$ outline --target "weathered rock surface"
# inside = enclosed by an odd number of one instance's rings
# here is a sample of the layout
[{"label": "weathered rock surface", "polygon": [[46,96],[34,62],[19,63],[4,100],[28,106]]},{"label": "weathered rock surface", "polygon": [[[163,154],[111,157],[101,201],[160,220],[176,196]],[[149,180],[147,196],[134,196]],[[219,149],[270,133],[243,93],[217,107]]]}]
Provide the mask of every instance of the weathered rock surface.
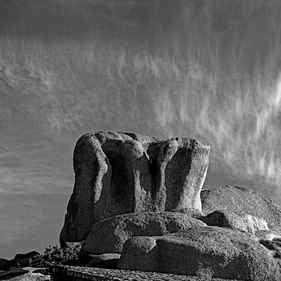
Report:
[{"label": "weathered rock surface", "polygon": [[60,241],[63,246],[66,241],[83,241],[89,233],[93,224],[106,218],[125,213],[168,211],[173,209],[192,208],[201,211],[200,191],[204,182],[208,166],[209,146],[188,138],[175,138],[166,140],[129,133],[96,132],[84,135],[78,140],[74,152],[74,161],[75,181],[74,190],[69,202],[63,228],[60,235]]},{"label": "weathered rock surface", "polygon": [[172,212],[147,212],[145,213],[136,213],[120,215],[100,221],[93,225],[90,233],[87,237],[83,244],[81,252],[86,253],[98,254],[109,253],[122,253],[123,244],[132,236],[161,236],[163,235],[187,230],[194,227],[201,227],[207,225],[201,221],[184,214]]},{"label": "weathered rock surface", "polygon": [[[83,278],[86,280],[110,280],[119,281],[123,280],[130,281],[183,281],[207,281],[204,279],[194,276],[179,275],[151,272],[134,271],[122,270],[106,269],[102,268],[84,267],[78,266],[75,267],[71,266],[53,266],[50,268],[52,275],[53,279],[51,280],[58,281],[62,281],[61,276],[65,277],[65,280],[74,276],[78,279]],[[227,279],[213,278],[212,281],[242,281],[235,279]]]},{"label": "weathered rock surface", "polygon": [[194,228],[183,233],[179,233],[160,237],[144,237],[136,236],[129,239],[124,245],[123,251],[117,268],[121,269],[147,271],[199,276],[205,280],[211,280],[211,278],[233,279],[259,281],[266,280],[276,281],[281,279],[279,262],[279,258],[274,257],[274,250],[270,250],[259,242],[258,238],[252,234],[219,227],[203,227],[201,228]]},{"label": "weathered rock surface", "polygon": [[251,215],[247,214],[242,214],[238,215],[230,211],[224,210],[219,210],[211,213],[204,217],[199,218],[209,226],[213,226],[224,227],[245,232],[254,233],[257,231],[262,230],[268,230],[267,222],[264,219],[255,217]]},{"label": "weathered rock surface", "polygon": [[118,261],[120,260],[120,256],[122,255],[115,253],[104,253],[106,254],[96,255],[90,255],[91,257],[91,259],[87,265],[89,267],[107,268],[112,269],[116,269]]},{"label": "weathered rock surface", "polygon": [[271,199],[267,198],[260,194],[250,189],[244,187],[234,186],[227,186],[211,189],[202,190],[201,194],[202,206],[202,210],[204,214],[208,214],[216,210],[227,210],[233,212],[237,214],[249,214],[259,218],[263,218],[267,223],[269,228],[273,230],[279,230],[281,223],[281,207],[275,204]]},{"label": "weathered rock surface", "polygon": [[273,239],[271,240],[260,240],[260,244],[261,244],[267,248],[267,249],[271,250],[274,258],[278,258],[279,260],[279,266],[281,265],[280,261],[281,257],[281,239]]},{"label": "weathered rock surface", "polygon": [[267,240],[272,241],[274,239],[276,240],[277,239],[281,240],[281,233],[279,232],[277,232],[269,230],[259,230],[255,232],[255,236],[261,240]]},{"label": "weathered rock surface", "polygon": [[202,212],[198,210],[189,208],[182,208],[178,209],[172,209],[171,212],[181,213],[192,217],[198,219],[204,216]]}]

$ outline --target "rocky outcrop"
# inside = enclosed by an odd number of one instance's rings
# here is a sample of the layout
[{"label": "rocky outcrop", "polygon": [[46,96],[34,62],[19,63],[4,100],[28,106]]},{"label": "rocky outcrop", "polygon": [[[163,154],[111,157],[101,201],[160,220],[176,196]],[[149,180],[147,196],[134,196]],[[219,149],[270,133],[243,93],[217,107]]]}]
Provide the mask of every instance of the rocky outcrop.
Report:
[{"label": "rocky outcrop", "polygon": [[78,260],[66,261],[70,265],[88,265],[88,267],[105,267],[152,272],[158,272],[191,276],[196,276],[202,280],[217,278],[221,280],[250,280],[254,281],[269,280],[281,280],[280,270],[281,260],[281,208],[265,197],[249,189],[236,186],[201,190],[208,166],[209,146],[187,138],[175,138],[167,140],[127,133],[112,133],[98,132],[82,136],[77,142],[74,153],[75,185],[68,206],[64,224],[60,237],[61,244],[66,247],[69,242],[83,241]]},{"label": "rocky outcrop", "polygon": [[207,280],[214,278],[233,279],[259,281],[266,280],[276,281],[281,279],[279,262],[279,258],[272,253],[277,249],[270,249],[259,242],[258,238],[252,234],[220,227],[204,227],[191,229],[185,232],[161,237],[146,237],[142,236],[133,237],[125,243],[121,257],[117,267],[121,269],[148,271],[198,276]]},{"label": "rocky outcrop", "polygon": [[12,260],[8,260],[2,259],[1,260],[0,266],[1,264],[0,270],[7,270],[11,268],[18,267],[24,267],[29,265],[29,261],[34,257],[38,255],[39,255],[39,253],[35,251],[33,251],[23,254],[16,254],[14,258]]},{"label": "rocky outcrop", "polygon": [[188,230],[190,228],[206,226],[206,224],[201,221],[184,214],[169,212],[149,212],[147,213],[136,213],[120,215],[100,221],[93,225],[90,233],[87,237],[83,244],[81,252],[83,254],[89,253],[93,254],[114,253],[122,253],[123,244],[132,236],[159,236]]},{"label": "rocky outcrop", "polygon": [[164,273],[165,272],[161,265],[159,247],[157,247],[157,239],[160,237],[138,236],[134,236],[128,240],[124,245],[122,253],[117,268],[121,270],[143,271],[152,272],[160,272]]},{"label": "rocky outcrop", "polygon": [[106,218],[125,213],[150,212],[168,211],[173,209],[192,208],[201,211],[200,191],[204,182],[208,166],[209,146],[188,138],[175,138],[164,140],[157,138],[128,133],[97,132],[84,135],[77,142],[74,153],[74,161],[75,181],[74,190],[69,202],[63,228],[60,235],[60,241],[63,246],[66,241],[83,241],[89,233],[93,224]]},{"label": "rocky outcrop", "polygon": [[257,231],[262,230],[268,230],[267,222],[263,219],[262,218],[258,218],[248,214],[244,214],[238,215],[232,212],[224,210],[222,211],[218,210],[211,213],[204,217],[199,218],[209,226],[216,226],[229,228],[245,232],[254,233]]},{"label": "rocky outcrop", "polygon": [[276,205],[271,199],[267,198],[260,194],[250,189],[244,187],[234,186],[230,186],[226,185],[228,186],[211,189],[202,190],[201,195],[202,205],[202,209],[203,213],[208,214],[214,211],[219,210],[227,210],[233,212],[237,214],[249,214],[256,217],[265,219],[267,223],[269,228],[273,230],[278,230],[281,224],[281,210],[280,206]]},{"label": "rocky outcrop", "polygon": [[106,254],[96,255],[88,255],[92,258],[91,259],[87,265],[89,267],[107,268],[112,269],[116,269],[118,263],[121,255],[116,253],[104,253]]}]

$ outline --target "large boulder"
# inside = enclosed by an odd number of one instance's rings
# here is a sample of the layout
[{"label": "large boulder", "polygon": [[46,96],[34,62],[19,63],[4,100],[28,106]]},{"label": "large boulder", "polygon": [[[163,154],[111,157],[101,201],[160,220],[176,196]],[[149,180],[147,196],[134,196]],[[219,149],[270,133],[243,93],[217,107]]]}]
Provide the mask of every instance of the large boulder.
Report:
[{"label": "large boulder", "polygon": [[229,228],[240,231],[254,233],[257,231],[264,230],[268,230],[267,222],[264,219],[260,218],[247,214],[242,214],[238,215],[230,211],[224,210],[219,210],[211,213],[204,217],[199,218],[209,226],[216,226]]},{"label": "large boulder", "polygon": [[122,253],[123,244],[132,236],[161,236],[167,234],[174,233],[187,230],[194,227],[201,227],[207,225],[201,221],[181,213],[165,212],[148,212],[146,213],[136,213],[120,215],[100,221],[93,225],[90,233],[85,240],[81,250],[81,254],[85,255],[89,253],[96,255],[106,253]]},{"label": "large boulder", "polygon": [[202,190],[201,194],[202,206],[202,210],[204,214],[208,214],[214,211],[219,210],[227,210],[233,212],[237,214],[249,214],[259,218],[263,218],[267,223],[269,228],[278,231],[280,227],[281,223],[281,207],[276,204],[270,199],[250,189],[244,187],[234,186],[228,186],[211,189]]},{"label": "large boulder", "polygon": [[60,241],[63,246],[66,241],[83,241],[88,235],[93,224],[106,218],[125,213],[168,211],[173,209],[190,208],[201,210],[200,192],[205,179],[209,160],[209,146],[188,138],[174,138],[166,140],[129,133],[98,132],[84,135],[78,140],[74,152],[74,162],[75,180],[74,189],[69,202],[63,228],[60,235]]},{"label": "large boulder", "polygon": [[264,246],[259,241],[253,234],[238,231],[225,228],[215,227],[204,227],[200,228],[194,228],[185,232],[159,237],[154,237],[136,236],[129,239],[124,245],[120,260],[117,267],[119,269],[146,271],[151,271],[176,274],[198,276],[206,280],[211,280],[211,278],[233,279],[258,281],[269,280],[273,281],[281,280],[279,259],[274,257],[274,250]]}]

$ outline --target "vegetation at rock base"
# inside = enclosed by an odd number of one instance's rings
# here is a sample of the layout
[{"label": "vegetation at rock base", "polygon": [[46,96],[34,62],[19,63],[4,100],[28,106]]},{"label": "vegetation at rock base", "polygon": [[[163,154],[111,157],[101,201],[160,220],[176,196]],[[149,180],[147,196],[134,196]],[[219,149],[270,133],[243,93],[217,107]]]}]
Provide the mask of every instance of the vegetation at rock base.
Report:
[{"label": "vegetation at rock base", "polygon": [[52,265],[57,265],[62,264],[66,261],[69,260],[73,260],[78,258],[78,254],[80,250],[79,247],[75,246],[70,247],[62,248],[56,245],[52,246],[53,245],[49,245],[49,246],[45,248],[44,253],[36,256],[31,259],[30,262],[30,266],[35,267],[48,267]]}]

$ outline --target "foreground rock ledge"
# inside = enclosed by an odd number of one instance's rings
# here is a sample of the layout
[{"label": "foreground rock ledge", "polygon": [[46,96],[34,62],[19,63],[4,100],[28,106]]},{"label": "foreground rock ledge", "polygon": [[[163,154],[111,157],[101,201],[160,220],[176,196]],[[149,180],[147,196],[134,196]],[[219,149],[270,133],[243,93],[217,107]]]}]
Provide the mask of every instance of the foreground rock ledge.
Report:
[{"label": "foreground rock ledge", "polygon": [[154,137],[143,136],[131,133],[96,132],[84,135],[78,140],[74,152],[74,161],[75,181],[74,190],[69,202],[63,228],[60,235],[60,241],[63,246],[66,241],[83,241],[89,233],[93,224],[106,218],[125,213],[168,211],[174,209],[191,208],[201,211],[200,192],[205,179],[209,161],[210,146],[189,138],[174,138],[166,140]]},{"label": "foreground rock ledge", "polygon": [[[111,280],[142,281],[164,281],[162,280],[171,281],[205,281],[207,280],[194,276],[187,276],[181,275],[167,274],[152,272],[129,271],[127,270],[118,270],[95,268],[84,267],[62,266],[53,266],[50,268],[53,281],[70,280],[77,280],[78,277],[80,281],[81,280],[93,280],[106,281]],[[226,279],[222,279],[212,278],[212,281],[240,281],[242,280]]]},{"label": "foreground rock ledge", "polygon": [[201,227],[191,229],[183,233],[178,233],[159,237],[139,236],[135,236],[129,239],[124,245],[120,260],[117,267],[118,269],[127,270],[147,271],[196,276],[210,280],[214,278],[260,281],[268,280],[275,281],[281,280],[280,269],[280,260],[278,256],[274,255],[274,250],[266,247],[252,234],[219,227]]}]

